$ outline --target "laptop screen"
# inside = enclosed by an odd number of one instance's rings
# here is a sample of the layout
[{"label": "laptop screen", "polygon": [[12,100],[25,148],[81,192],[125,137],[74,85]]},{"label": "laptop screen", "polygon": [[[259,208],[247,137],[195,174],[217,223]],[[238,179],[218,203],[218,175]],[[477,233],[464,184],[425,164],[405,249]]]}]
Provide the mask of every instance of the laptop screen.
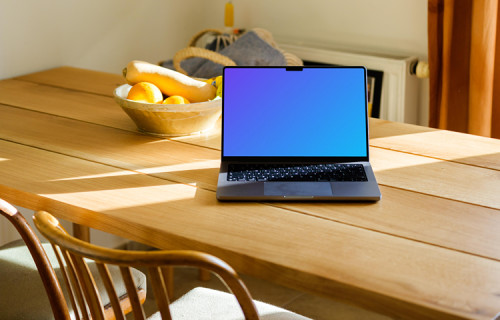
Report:
[{"label": "laptop screen", "polygon": [[222,157],[291,157],[302,158],[307,157],[362,158],[368,156],[366,71],[364,67],[225,67],[223,75],[223,112]]}]

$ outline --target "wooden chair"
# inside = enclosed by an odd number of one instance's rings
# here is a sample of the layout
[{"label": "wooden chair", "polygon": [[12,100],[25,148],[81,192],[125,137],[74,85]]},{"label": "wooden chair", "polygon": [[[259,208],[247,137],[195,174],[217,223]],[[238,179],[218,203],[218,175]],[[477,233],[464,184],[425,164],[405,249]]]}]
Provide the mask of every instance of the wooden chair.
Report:
[{"label": "wooden chair", "polygon": [[[117,319],[124,319],[108,270],[112,266],[118,266],[128,291],[133,313],[135,319],[146,319],[145,312],[136,294],[134,281],[131,276],[131,267],[140,268],[147,270],[157,306],[158,312],[152,315],[149,319],[202,319],[259,319],[259,313],[263,319],[307,319],[299,315],[271,305],[252,300],[251,296],[244,283],[230,266],[221,260],[211,255],[194,251],[183,250],[133,251],[104,248],[82,241],[71,236],[62,228],[56,218],[44,211],[35,212],[34,220],[36,227],[53,245],[56,252],[66,260],[68,274],[73,275],[83,284],[83,290],[92,319],[96,320],[104,318],[103,305],[94,284],[95,279],[93,275],[88,272],[87,264],[89,260],[95,261],[104,284],[108,292]],[[217,275],[233,294],[203,288],[195,288],[179,299],[171,303],[167,292],[169,272],[173,266],[183,266],[201,268],[208,270]]]},{"label": "wooden chair", "polygon": [[[60,284],[63,278],[60,265],[50,243],[41,243],[21,213],[14,207],[0,198],[0,214],[6,217],[15,227],[22,238],[0,247],[0,319],[81,319],[88,319],[85,313],[80,315],[75,304],[69,304],[66,302],[74,297],[71,291],[64,291]],[[133,270],[133,276],[138,284],[134,291],[142,303],[146,300],[146,276],[137,270]],[[131,312],[130,301],[126,293],[125,285],[122,280],[117,286],[119,290],[119,304],[126,314]],[[114,312],[109,303],[109,298],[105,295],[105,319],[114,319]],[[119,279],[119,268],[110,269],[114,279]],[[103,283],[98,283],[97,290],[102,294],[106,291]],[[98,275],[98,271],[94,262],[89,265],[94,275]]]}]

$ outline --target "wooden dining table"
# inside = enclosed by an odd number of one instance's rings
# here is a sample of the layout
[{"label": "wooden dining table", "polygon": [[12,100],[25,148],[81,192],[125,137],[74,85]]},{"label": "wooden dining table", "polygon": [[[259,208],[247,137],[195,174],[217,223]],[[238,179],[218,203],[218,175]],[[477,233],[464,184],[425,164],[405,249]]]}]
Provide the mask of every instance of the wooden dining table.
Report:
[{"label": "wooden dining table", "polygon": [[493,319],[500,311],[500,140],[377,119],[369,121],[371,162],[382,193],[382,200],[375,202],[218,202],[215,195],[220,159],[220,128],[192,136],[162,138],[140,133],[127,115],[113,99],[113,90],[124,82],[119,70],[114,74],[71,67],[60,67],[0,81],[0,197],[16,205],[35,210],[43,209],[82,228],[93,228],[162,249],[194,249],[214,254],[231,264],[237,271],[293,288],[347,302],[397,318],[410,319]]}]

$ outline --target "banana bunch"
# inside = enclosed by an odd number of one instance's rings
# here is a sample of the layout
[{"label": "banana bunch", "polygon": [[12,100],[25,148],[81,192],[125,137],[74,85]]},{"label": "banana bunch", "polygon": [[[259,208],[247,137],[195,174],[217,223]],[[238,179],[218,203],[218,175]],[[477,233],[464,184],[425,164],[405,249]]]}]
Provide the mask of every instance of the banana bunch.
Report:
[{"label": "banana bunch", "polygon": [[222,98],[222,76],[218,76],[206,80],[204,81],[210,84],[216,88],[216,95],[214,99]]}]

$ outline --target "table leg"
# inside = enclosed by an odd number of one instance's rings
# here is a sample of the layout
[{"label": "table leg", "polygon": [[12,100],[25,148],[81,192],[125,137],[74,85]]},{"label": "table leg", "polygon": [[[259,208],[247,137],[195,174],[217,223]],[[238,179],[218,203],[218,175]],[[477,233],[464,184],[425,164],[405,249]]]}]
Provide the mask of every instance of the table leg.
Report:
[{"label": "table leg", "polygon": [[199,269],[199,280],[204,281],[209,281],[211,279],[211,275],[210,271],[209,271],[205,269]]},{"label": "table leg", "polygon": [[164,267],[163,270],[163,276],[166,283],[167,294],[170,300],[173,301],[175,297],[174,296],[174,268],[172,267]]},{"label": "table leg", "polygon": [[[73,233],[74,237],[84,241],[90,242],[90,228],[79,224],[73,223]],[[168,278],[167,283],[168,284],[167,289],[169,297],[173,297],[174,295],[173,272],[173,268],[168,268],[164,274],[164,276]],[[210,272],[205,270],[200,269],[200,279],[206,281],[210,280]]]},{"label": "table leg", "polygon": [[90,242],[90,228],[86,226],[81,225],[74,223],[73,224],[73,233],[74,237],[87,242]]},{"label": "table leg", "polygon": [[[90,242],[90,228],[88,227],[73,223],[73,233],[74,237],[84,241]],[[167,283],[168,285],[167,290],[170,297],[174,296],[173,272],[173,268],[168,268],[164,274],[164,276],[168,278]],[[206,270],[200,269],[200,280],[204,281],[208,281],[210,278],[210,272]]]}]

